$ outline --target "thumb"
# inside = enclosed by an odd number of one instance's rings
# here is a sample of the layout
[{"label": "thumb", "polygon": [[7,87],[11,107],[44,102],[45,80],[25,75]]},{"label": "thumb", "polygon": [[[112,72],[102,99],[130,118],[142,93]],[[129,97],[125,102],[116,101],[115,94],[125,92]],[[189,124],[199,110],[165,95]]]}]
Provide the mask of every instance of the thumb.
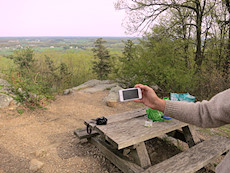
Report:
[{"label": "thumb", "polygon": [[139,103],[142,103],[142,99],[136,99],[132,101]]}]

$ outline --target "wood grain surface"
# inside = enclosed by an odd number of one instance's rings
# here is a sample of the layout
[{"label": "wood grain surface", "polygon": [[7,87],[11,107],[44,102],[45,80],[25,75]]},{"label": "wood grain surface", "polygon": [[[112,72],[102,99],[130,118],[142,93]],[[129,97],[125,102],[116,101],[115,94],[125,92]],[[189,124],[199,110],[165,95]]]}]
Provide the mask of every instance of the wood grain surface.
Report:
[{"label": "wood grain surface", "polygon": [[187,124],[174,119],[168,120],[170,121],[160,122],[153,122],[153,123],[152,127],[146,127],[144,126],[146,119],[147,121],[147,116],[141,116],[123,121],[111,122],[106,125],[98,126],[95,128],[105,135],[107,140],[108,140],[118,149],[126,148],[126,147],[134,145],[147,140],[164,134],[182,127],[187,126]]},{"label": "wood grain surface", "polygon": [[206,165],[213,159],[219,156],[225,152],[230,149],[230,138],[228,138],[221,136],[216,136],[211,139],[198,144],[191,148],[189,150],[182,153],[176,155],[171,158],[151,167],[147,169],[144,173],[192,173],[200,169]]},{"label": "wood grain surface", "polygon": [[[126,112],[112,115],[108,116],[106,116],[107,120],[108,125],[109,124],[121,121],[126,121],[133,118],[146,115],[146,111],[147,107],[143,107],[143,108],[136,109],[131,111]],[[85,123],[86,125],[90,125],[92,127],[90,128],[94,128],[96,125],[96,124],[94,120],[86,120]]]},{"label": "wood grain surface", "polygon": [[112,148],[107,144],[103,141],[101,141],[95,137],[93,137],[89,139],[91,143],[93,143],[105,156],[108,159],[121,170],[125,173],[139,173],[144,171],[144,169],[137,165],[129,161],[122,155],[117,151],[119,150],[115,150]]}]

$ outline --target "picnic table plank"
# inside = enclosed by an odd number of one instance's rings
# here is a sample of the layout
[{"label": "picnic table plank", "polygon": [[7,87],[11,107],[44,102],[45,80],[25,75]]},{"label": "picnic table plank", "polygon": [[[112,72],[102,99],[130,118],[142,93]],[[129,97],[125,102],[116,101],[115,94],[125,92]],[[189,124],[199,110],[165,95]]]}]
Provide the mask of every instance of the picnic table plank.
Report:
[{"label": "picnic table plank", "polygon": [[88,140],[95,145],[105,156],[108,159],[121,170],[126,173],[139,173],[144,171],[144,169],[137,165],[131,162],[124,158],[124,156],[122,155],[116,150],[112,148],[107,144],[103,141],[102,141],[95,137],[93,137]]},{"label": "picnic table plank", "polygon": [[[143,108],[136,109],[131,111],[126,112],[112,115],[106,116],[107,120],[108,120],[108,124],[115,123],[121,121],[126,121],[133,118],[146,115],[146,111],[147,107],[143,107]],[[83,123],[85,123],[85,125],[90,125],[90,126],[93,130],[94,128],[96,125],[97,124],[93,121],[91,120],[87,120]]]},{"label": "picnic table plank", "polygon": [[114,123],[108,123],[107,125],[97,126],[96,125],[96,129],[100,132],[103,133],[107,140],[111,142],[118,150],[124,148],[134,145],[147,140],[161,135],[180,128],[187,126],[187,124],[174,119],[168,120],[170,121],[158,122],[153,122],[153,123],[152,127],[145,127],[144,125],[147,118],[146,116],[138,116],[140,117],[133,118],[128,121],[122,121]]},{"label": "picnic table plank", "polygon": [[215,136],[209,140],[200,143],[194,146],[188,150],[178,154],[172,157],[171,158],[160,163],[152,166],[145,170],[144,173],[193,173],[197,171],[209,163],[214,159],[224,153],[228,150],[230,149],[230,139],[222,136]]},{"label": "picnic table plank", "polygon": [[80,139],[90,138],[96,136],[100,134],[96,131],[92,131],[91,134],[88,134],[86,129],[78,129],[74,131],[74,134]]},{"label": "picnic table plank", "polygon": [[184,126],[186,127],[182,127],[182,128],[184,135],[185,139],[187,143],[190,148],[195,145],[195,143],[190,130],[189,127],[190,126]]},{"label": "picnic table plank", "polygon": [[151,162],[149,156],[144,142],[142,142],[138,144],[135,147],[135,149],[131,150],[130,154],[131,154],[134,159],[135,164],[136,163],[143,168],[147,168],[151,166]]}]

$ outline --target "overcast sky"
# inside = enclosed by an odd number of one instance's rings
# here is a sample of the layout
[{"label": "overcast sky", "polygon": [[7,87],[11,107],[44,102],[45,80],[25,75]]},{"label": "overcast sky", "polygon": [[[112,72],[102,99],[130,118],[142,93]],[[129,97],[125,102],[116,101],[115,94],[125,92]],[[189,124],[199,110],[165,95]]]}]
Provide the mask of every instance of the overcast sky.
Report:
[{"label": "overcast sky", "polygon": [[115,10],[114,5],[115,0],[0,0],[0,37],[9,36],[130,36],[125,34],[125,30],[122,26],[122,21],[125,17],[124,11],[119,11]]}]

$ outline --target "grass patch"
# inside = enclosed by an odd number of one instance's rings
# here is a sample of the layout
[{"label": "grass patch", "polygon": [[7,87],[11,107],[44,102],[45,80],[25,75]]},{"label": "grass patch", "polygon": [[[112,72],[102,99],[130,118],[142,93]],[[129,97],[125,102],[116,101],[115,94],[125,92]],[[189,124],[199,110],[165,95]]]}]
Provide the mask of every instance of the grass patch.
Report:
[{"label": "grass patch", "polygon": [[218,128],[217,127],[217,132],[215,132],[219,135],[223,136],[230,137],[230,125],[224,125],[226,126],[222,126]]},{"label": "grass patch", "polygon": [[202,133],[208,134],[209,136],[213,136],[213,132],[212,134],[211,129],[207,128],[199,128],[198,131]]},{"label": "grass patch", "polygon": [[218,128],[199,128],[199,129],[198,131],[202,133],[204,133],[210,136],[217,135],[221,136],[230,137],[230,125],[224,125],[226,126],[222,126]]},{"label": "grass patch", "polygon": [[22,109],[17,109],[17,111],[21,116],[24,112],[24,110]]}]

